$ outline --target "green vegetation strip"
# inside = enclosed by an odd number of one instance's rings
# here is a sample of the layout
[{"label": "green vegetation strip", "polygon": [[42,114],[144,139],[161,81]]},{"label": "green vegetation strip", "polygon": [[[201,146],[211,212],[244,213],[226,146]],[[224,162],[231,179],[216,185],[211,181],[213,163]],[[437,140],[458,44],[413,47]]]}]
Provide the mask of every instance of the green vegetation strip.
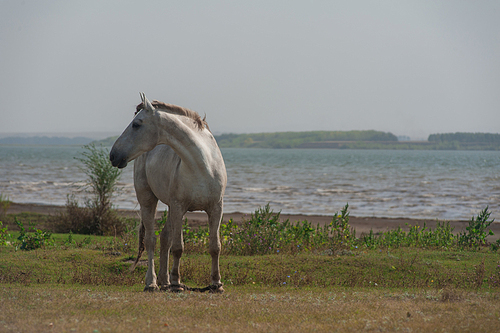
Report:
[{"label": "green vegetation strip", "polygon": [[[392,250],[365,250],[333,255],[321,253],[313,253],[249,256],[222,255],[221,260],[221,272],[225,286],[259,285],[269,287],[319,287],[416,288],[476,290],[485,290],[498,291],[500,286],[500,257],[497,253],[487,252],[424,250],[404,248]],[[133,258],[134,249],[124,248],[118,249],[113,239],[102,239],[95,237],[85,244],[55,244],[49,248],[32,251],[16,251],[14,247],[1,247],[0,276],[0,283],[17,283],[22,285],[41,284],[68,284],[100,286],[105,285],[125,286],[142,285],[146,270],[145,261],[131,274],[128,270]],[[203,254],[188,254],[182,258],[181,272],[184,283],[192,287],[209,285],[210,256]]]},{"label": "green vegetation strip", "polygon": [[[307,220],[293,224],[288,221],[280,222],[279,213],[274,213],[268,205],[252,213],[250,218],[237,225],[231,220],[220,229],[223,246],[221,265],[223,281],[226,285],[239,285],[257,284],[269,286],[303,286],[326,287],[334,286],[363,287],[445,288],[476,289],[497,289],[500,285],[500,270],[499,241],[488,246],[485,236],[493,234],[486,229],[494,221],[489,219],[490,213],[486,207],[478,216],[472,218],[465,232],[455,235],[449,224],[439,223],[435,230],[413,226],[407,233],[399,228],[376,236],[371,232],[358,238],[354,229],[349,226],[348,204],[334,217],[330,225],[313,227]],[[0,263],[0,282],[18,282],[23,284],[46,283],[105,285],[133,285],[141,281],[145,273],[145,266],[141,267],[132,274],[127,271],[137,248],[137,237],[134,227],[118,236],[110,237],[86,236],[70,234],[56,235],[38,229],[31,223],[28,230],[14,217],[20,231],[12,233],[0,226],[2,259]],[[207,254],[208,232],[206,227],[193,230],[185,224],[184,229],[185,250],[181,273],[186,284],[204,286],[208,284],[210,258]],[[165,225],[167,212],[158,222],[158,231]]]}]

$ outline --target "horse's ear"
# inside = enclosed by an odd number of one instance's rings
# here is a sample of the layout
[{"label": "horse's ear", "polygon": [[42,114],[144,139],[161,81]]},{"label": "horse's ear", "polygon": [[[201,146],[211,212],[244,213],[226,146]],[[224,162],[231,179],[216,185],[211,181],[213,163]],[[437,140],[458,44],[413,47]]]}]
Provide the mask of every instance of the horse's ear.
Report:
[{"label": "horse's ear", "polygon": [[147,111],[154,111],[154,109],[152,105],[143,92],[140,93],[140,94],[143,105],[143,108]]}]

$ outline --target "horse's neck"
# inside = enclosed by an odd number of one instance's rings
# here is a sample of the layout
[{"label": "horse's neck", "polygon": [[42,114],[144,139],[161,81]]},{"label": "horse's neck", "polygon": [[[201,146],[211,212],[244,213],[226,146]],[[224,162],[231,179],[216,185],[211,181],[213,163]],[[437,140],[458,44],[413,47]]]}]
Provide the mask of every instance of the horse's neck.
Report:
[{"label": "horse's neck", "polygon": [[160,116],[160,122],[161,126],[160,131],[159,144],[167,144],[175,151],[185,165],[194,170],[202,169],[207,167],[205,162],[206,158],[206,154],[204,142],[205,138],[201,135],[202,131],[183,122],[180,118],[180,116],[165,113]]}]

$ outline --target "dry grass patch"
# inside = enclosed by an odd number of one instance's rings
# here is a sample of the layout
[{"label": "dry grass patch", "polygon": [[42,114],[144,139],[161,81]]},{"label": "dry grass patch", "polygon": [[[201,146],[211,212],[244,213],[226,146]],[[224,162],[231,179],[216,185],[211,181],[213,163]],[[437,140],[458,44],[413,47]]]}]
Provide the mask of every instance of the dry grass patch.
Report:
[{"label": "dry grass patch", "polygon": [[0,331],[25,332],[74,332],[161,332],[165,331],[234,332],[254,331],[258,332],[321,331],[327,332],[390,331],[432,331],[497,332],[500,324],[500,294],[460,292],[460,296],[451,300],[441,291],[420,290],[404,292],[395,292],[390,290],[312,289],[249,287],[228,287],[225,294],[219,295],[192,293],[175,294],[169,293],[149,293],[137,292],[135,287],[97,287],[5,284],[0,286]]}]

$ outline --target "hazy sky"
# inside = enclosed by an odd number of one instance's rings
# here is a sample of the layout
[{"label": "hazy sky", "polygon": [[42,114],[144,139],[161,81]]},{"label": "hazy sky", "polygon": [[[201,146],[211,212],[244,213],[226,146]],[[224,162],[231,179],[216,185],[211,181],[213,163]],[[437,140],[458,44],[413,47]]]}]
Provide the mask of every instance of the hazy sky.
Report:
[{"label": "hazy sky", "polygon": [[431,133],[464,131],[500,133],[500,1],[395,1],[272,1],[18,1],[0,0],[0,132],[77,132],[100,131],[120,133],[130,121],[142,90],[150,98],[187,107],[206,115],[212,130],[217,133],[324,130],[356,130],[375,129],[423,139]]}]

